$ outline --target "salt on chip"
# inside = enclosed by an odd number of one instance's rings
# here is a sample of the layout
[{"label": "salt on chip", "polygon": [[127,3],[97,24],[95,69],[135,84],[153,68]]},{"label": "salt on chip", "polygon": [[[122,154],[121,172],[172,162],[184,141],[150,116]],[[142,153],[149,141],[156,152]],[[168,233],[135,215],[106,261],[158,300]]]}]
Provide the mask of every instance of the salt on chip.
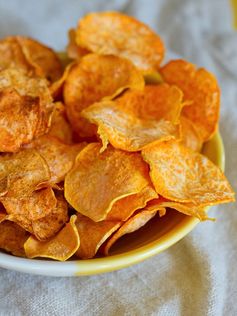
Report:
[{"label": "salt on chip", "polygon": [[136,210],[144,208],[146,206],[147,202],[158,197],[157,194],[150,184],[149,186],[145,187],[142,191],[136,194],[128,196],[122,199],[115,202],[112,208],[108,214],[106,218],[107,221],[125,221],[130,217],[131,217]]},{"label": "salt on chip", "polygon": [[87,217],[79,214],[77,216],[76,226],[79,234],[80,240],[80,246],[75,254],[82,259],[86,259],[93,258],[102,244],[121,226],[121,221],[107,221],[95,222]]},{"label": "salt on chip", "polygon": [[21,36],[17,36],[16,38],[19,43],[26,58],[30,65],[34,66],[37,75],[44,77],[51,82],[53,82],[60,78],[62,71],[62,66],[60,60],[55,52],[50,48],[30,38]]},{"label": "salt on chip", "polygon": [[157,211],[155,210],[149,211],[151,210],[144,210],[140,212],[133,216],[125,222],[123,224],[112,236],[106,243],[104,248],[103,251],[105,255],[109,254],[110,249],[115,242],[124,235],[127,234],[131,233],[138,230],[138,229],[142,227],[151,219],[156,215]]},{"label": "salt on chip", "polygon": [[119,108],[111,101],[107,101],[102,104],[95,104],[88,109],[83,111],[83,116],[88,118],[90,122],[98,124],[98,130],[97,132],[102,141],[103,147],[101,151],[105,150],[109,142],[113,147],[131,152],[139,151],[148,146],[154,143],[158,143],[170,139],[179,138],[179,128],[170,122],[162,120],[158,122],[154,120],[142,120],[137,118],[130,114],[123,111]]},{"label": "salt on chip", "polygon": [[109,54],[126,58],[133,62],[139,69],[145,72],[155,69],[157,69],[163,58],[164,54],[164,46],[159,36],[157,35],[146,25],[132,17],[116,12],[101,12],[99,13],[92,13],[85,16],[79,21],[77,30],[76,31],[76,42],[78,46],[86,49],[92,52],[102,55],[107,55]]},{"label": "salt on chip", "polygon": [[69,222],[64,226],[58,234],[49,240],[44,242],[38,240],[32,236],[28,238],[24,245],[25,252],[27,257],[29,258],[42,257],[49,258],[60,261],[65,261],[75,254],[80,245],[80,241],[77,229],[75,223],[77,218],[76,215],[72,215]]},{"label": "salt on chip", "polygon": [[6,220],[5,220],[0,223],[0,248],[5,250],[6,251],[11,253],[16,256],[24,257],[25,256],[24,245],[25,241],[29,238],[29,233],[27,232],[22,228],[16,224],[10,221]]},{"label": "salt on chip", "polygon": [[191,203],[200,207],[234,201],[234,193],[230,185],[221,170],[206,157],[184,146],[180,143],[176,141],[168,141],[160,144],[152,146],[142,151],[142,155],[144,159],[150,166],[150,177],[158,194],[170,200],[178,202]]},{"label": "salt on chip", "polygon": [[51,184],[58,183],[64,180],[65,176],[70,170],[74,164],[76,157],[79,153],[79,152],[88,144],[84,142],[73,145],[69,145],[65,144],[55,137],[49,135],[45,135],[35,140],[33,143],[29,144],[38,151],[40,155],[44,158],[49,167],[50,173],[51,173],[50,182]]},{"label": "salt on chip", "polygon": [[66,115],[65,106],[60,102],[56,102],[52,117],[50,129],[48,133],[48,135],[50,135],[57,138],[61,141],[66,144],[72,144],[73,136],[72,128],[67,120]]},{"label": "salt on chip", "polygon": [[181,140],[184,145],[185,146],[195,151],[200,152],[203,144],[202,140],[200,136],[197,128],[193,122],[186,117],[185,116],[181,116],[180,120],[181,132]]},{"label": "salt on chip", "polygon": [[142,90],[144,86],[144,80],[142,76],[131,62],[122,58],[114,56],[102,56],[94,54],[89,54],[82,58],[77,64],[72,67],[66,79],[64,86],[64,99],[68,117],[75,131],[82,137],[90,137],[95,135],[95,128],[81,116],[81,111],[90,105],[100,100],[105,97],[109,97],[111,98],[120,93],[127,88]]},{"label": "salt on chip", "polygon": [[203,141],[206,141],[213,136],[217,129],[219,117],[220,101],[220,90],[216,78],[209,72],[203,68],[198,69],[192,64],[183,60],[172,60],[160,69],[160,72],[163,77],[165,82],[176,85],[184,92],[184,99],[186,100],[193,101],[191,105],[183,109],[183,114],[192,121],[196,125],[201,137]]},{"label": "salt on chip", "polygon": [[46,162],[38,152],[34,149],[26,149],[16,153],[3,156],[0,156],[0,196],[19,198],[18,197],[30,196],[34,190],[44,186],[49,181],[50,177],[50,172],[48,166]]},{"label": "salt on chip", "polygon": [[75,167],[69,171],[65,178],[65,195],[66,199],[71,206],[80,213],[90,218],[95,221],[100,221],[106,218],[107,214],[118,200],[130,195],[141,192],[150,182],[148,171],[148,167],[143,161],[138,153],[130,153],[115,149],[110,146],[102,153],[100,153],[101,147],[100,143],[91,143],[81,151],[76,160]]}]

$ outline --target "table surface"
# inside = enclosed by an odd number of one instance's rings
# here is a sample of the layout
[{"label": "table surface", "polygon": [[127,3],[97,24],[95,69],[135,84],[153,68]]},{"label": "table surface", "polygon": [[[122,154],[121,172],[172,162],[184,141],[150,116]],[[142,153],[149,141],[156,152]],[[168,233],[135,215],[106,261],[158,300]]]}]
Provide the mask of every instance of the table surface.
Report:
[{"label": "table surface", "polygon": [[[198,225],[196,229],[176,245],[161,254],[135,266],[119,271],[97,276],[74,278],[53,278],[28,275],[0,269],[0,315],[142,315],[237,315],[237,299],[237,220],[236,203],[216,207],[211,210],[211,215],[217,218],[217,222],[206,222]],[[119,10],[135,16],[148,24],[162,36],[168,50],[210,70],[217,76],[222,90],[222,103],[220,127],[226,150],[226,174],[236,192],[237,188],[237,170],[236,166],[237,146],[237,91],[236,87],[237,73],[237,34],[233,29],[230,2],[222,0],[179,0],[91,1],[79,0],[61,1],[48,0],[34,1],[0,0],[0,37],[12,34],[22,34],[34,37],[58,50],[64,49],[67,39],[67,30],[76,25],[78,18],[91,11],[106,10]]]}]

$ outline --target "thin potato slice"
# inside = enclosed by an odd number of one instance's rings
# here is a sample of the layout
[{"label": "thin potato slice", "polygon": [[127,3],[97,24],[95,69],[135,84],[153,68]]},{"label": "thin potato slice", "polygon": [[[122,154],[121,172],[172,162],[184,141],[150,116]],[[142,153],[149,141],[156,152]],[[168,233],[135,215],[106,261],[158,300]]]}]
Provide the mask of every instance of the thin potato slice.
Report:
[{"label": "thin potato slice", "polygon": [[133,62],[139,69],[145,72],[152,70],[157,69],[163,58],[164,54],[164,46],[160,38],[146,25],[132,17],[127,16],[117,12],[104,12],[100,13],[92,13],[87,15],[80,20],[76,32],[76,43],[81,47],[98,54],[108,55],[109,54],[126,58]]},{"label": "thin potato slice", "polygon": [[193,122],[197,127],[203,141],[206,141],[213,136],[217,129],[219,117],[220,99],[220,90],[216,78],[209,72],[203,68],[198,69],[192,64],[183,60],[173,60],[161,68],[160,72],[166,82],[177,85],[184,93],[184,99],[186,100],[193,101],[191,105],[183,109],[183,114]]},{"label": "thin potato slice", "polygon": [[198,132],[197,128],[193,122],[184,116],[181,116],[180,120],[181,130],[181,140],[183,145],[195,151],[200,152],[203,144],[202,140]]},{"label": "thin potato slice", "polygon": [[121,221],[107,221],[95,222],[85,216],[78,214],[77,217],[76,226],[79,234],[80,240],[80,246],[75,255],[82,259],[86,259],[93,258],[102,244],[121,226]]},{"label": "thin potato slice", "polygon": [[90,105],[100,100],[105,97],[109,97],[111,98],[120,93],[127,88],[142,90],[144,86],[144,80],[142,76],[130,61],[114,56],[102,56],[94,54],[89,54],[82,58],[79,63],[72,67],[66,79],[64,86],[64,98],[68,117],[74,130],[82,137],[90,137],[95,135],[95,128],[84,119],[81,116],[81,111]]},{"label": "thin potato slice", "polygon": [[45,242],[39,241],[31,235],[24,244],[25,253],[28,258],[42,257],[49,258],[60,261],[65,261],[75,254],[80,245],[80,241],[77,229],[75,223],[77,218],[76,215],[72,215],[69,222],[61,230],[56,236],[49,240]]},{"label": "thin potato slice", "polygon": [[24,245],[25,241],[29,238],[29,233],[27,232],[22,228],[16,224],[12,222],[7,220],[3,220],[0,224],[0,248],[5,250],[6,251],[11,253],[16,256],[25,257]]},{"label": "thin potato slice", "polygon": [[140,192],[136,194],[128,196],[122,199],[115,202],[112,208],[108,214],[106,218],[107,221],[125,221],[130,217],[131,217],[136,210],[144,208],[146,206],[147,202],[158,197],[157,194],[151,186],[147,186]]},{"label": "thin potato slice", "polygon": [[100,221],[106,218],[107,214],[111,209],[115,202],[125,197],[142,191],[150,183],[147,166],[142,160],[140,155],[136,153],[128,153],[109,147],[100,155],[101,145],[98,143],[91,143],[81,151],[77,158],[75,167],[66,175],[65,182],[65,195],[66,199],[71,206],[80,213],[90,218],[95,221]]},{"label": "thin potato slice", "polygon": [[221,170],[216,166],[206,157],[187,148],[177,141],[169,141],[161,144],[152,146],[142,151],[142,155],[144,159],[150,166],[150,176],[153,183],[158,194],[172,201],[190,203],[200,207],[234,201],[234,193],[228,181]]},{"label": "thin potato slice", "polygon": [[89,51],[83,48],[78,46],[76,43],[76,30],[72,29],[71,28],[68,32],[69,42],[66,49],[68,57],[72,59],[76,59],[78,60],[82,58],[85,55],[89,53]]},{"label": "thin potato slice", "polygon": [[21,197],[30,196],[34,190],[44,187],[50,178],[50,172],[48,166],[46,162],[38,152],[34,149],[26,149],[14,154],[10,155],[0,156],[0,197],[2,196],[16,198]]},{"label": "thin potato slice", "polygon": [[126,221],[112,236],[105,245],[105,246],[103,250],[104,254],[108,256],[110,249],[115,242],[124,235],[135,231],[142,227],[151,219],[156,215],[157,211],[155,210],[148,210],[144,209],[143,211],[139,212]]},{"label": "thin potato slice", "polygon": [[73,167],[76,157],[79,153],[79,152],[88,144],[84,142],[73,145],[68,145],[63,143],[55,137],[48,135],[44,135],[33,142],[33,143],[29,145],[36,149],[45,160],[47,162],[51,175],[49,183],[54,184],[63,181],[66,175],[70,170]]}]

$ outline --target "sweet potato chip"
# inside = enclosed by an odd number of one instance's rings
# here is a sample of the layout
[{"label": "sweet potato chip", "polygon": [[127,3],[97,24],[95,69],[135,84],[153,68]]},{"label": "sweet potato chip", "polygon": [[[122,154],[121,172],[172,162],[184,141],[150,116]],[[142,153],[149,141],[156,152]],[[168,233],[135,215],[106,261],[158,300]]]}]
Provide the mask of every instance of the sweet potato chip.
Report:
[{"label": "sweet potato chip", "polygon": [[106,218],[107,221],[125,221],[130,217],[131,217],[136,210],[141,209],[145,207],[147,202],[153,199],[157,198],[157,194],[151,186],[150,185],[146,187],[142,190],[142,191],[136,194],[128,196],[122,199],[115,202],[112,208],[108,214]]},{"label": "sweet potato chip", "polygon": [[117,12],[104,12],[102,13],[92,13],[87,15],[80,20],[76,32],[76,43],[81,47],[88,49],[88,50],[101,55],[108,55],[109,54],[126,58],[133,62],[139,69],[145,72],[150,70],[157,69],[163,58],[164,54],[164,46],[159,36],[157,35],[146,25],[132,17],[127,16]]},{"label": "sweet potato chip", "polygon": [[195,151],[200,152],[203,144],[202,140],[198,132],[197,128],[193,122],[184,116],[181,116],[180,120],[181,128],[181,140],[183,144],[184,145],[189,148]]},{"label": "sweet potato chip", "polygon": [[23,257],[25,256],[24,245],[25,241],[29,238],[29,233],[27,232],[22,228],[16,224],[10,221],[6,220],[5,220],[0,223],[0,248],[5,250],[6,251],[11,253],[16,256],[20,256]]},{"label": "sweet potato chip", "polygon": [[66,144],[72,144],[73,134],[72,129],[68,121],[67,121],[65,109],[64,105],[60,102],[56,102],[55,105],[54,111],[52,116],[51,125],[48,135],[50,135],[57,138],[61,141]]},{"label": "sweet potato chip", "polygon": [[110,249],[115,242],[124,235],[130,233],[131,233],[137,230],[143,226],[151,219],[156,215],[157,211],[155,210],[149,211],[151,210],[146,210],[144,209],[143,211],[139,212],[126,221],[112,236],[105,245],[104,249],[103,250],[104,254],[108,256]]},{"label": "sweet potato chip", "polygon": [[142,151],[142,155],[144,159],[150,166],[150,175],[153,183],[158,194],[172,201],[190,203],[200,207],[234,201],[234,193],[222,171],[216,166],[206,157],[187,148],[177,141],[162,142],[161,144],[152,146]]},{"label": "sweet potato chip", "polygon": [[70,222],[65,225],[65,226],[56,236],[49,240],[45,242],[39,241],[32,236],[28,238],[24,245],[25,253],[28,258],[43,257],[54,259],[54,260],[65,261],[71,257],[77,250],[80,245],[80,241],[77,229],[75,223],[77,218],[75,215],[71,215]]},{"label": "sweet potato chip", "polygon": [[157,120],[148,109],[146,113],[145,107],[148,103],[144,103],[144,111],[143,108],[142,97],[131,101],[131,103],[126,104],[126,94],[130,95],[128,91],[124,96],[120,97],[123,101],[119,98],[113,101],[107,100],[94,104],[82,111],[82,116],[88,119],[92,123],[98,125],[98,133],[102,141],[104,150],[109,142],[116,148],[122,149],[128,151],[138,151],[154,142],[159,142],[175,138],[179,138],[179,126],[163,118],[162,119],[158,113],[160,109],[157,109]]},{"label": "sweet potato chip", "polygon": [[106,218],[107,214],[111,209],[115,202],[125,197],[142,191],[150,183],[147,166],[142,160],[140,155],[136,153],[130,153],[121,151],[109,146],[104,152],[100,154],[101,146],[99,143],[91,143],[81,151],[76,160],[76,164],[74,168],[70,170],[65,179],[65,195],[66,199],[71,206],[80,213],[90,218],[95,221],[100,221]]},{"label": "sweet potato chip", "polygon": [[209,72],[203,68],[196,69],[195,65],[183,60],[175,60],[171,61],[160,69],[161,74],[166,82],[177,85],[184,93],[184,99],[193,101],[191,105],[183,109],[183,114],[193,122],[194,122],[203,141],[206,141],[211,138],[216,131],[218,125],[220,102],[220,90],[216,78]]},{"label": "sweet potato chip", "polygon": [[95,128],[80,116],[81,111],[88,106],[100,100],[105,97],[113,97],[128,87],[134,89],[142,90],[144,86],[144,80],[142,76],[129,60],[113,56],[102,56],[94,54],[89,54],[81,59],[79,63],[72,67],[64,85],[64,98],[68,117],[75,131],[82,137],[89,137],[95,135]]},{"label": "sweet potato chip", "polygon": [[26,149],[14,154],[0,156],[0,196],[11,197],[21,197],[30,196],[34,190],[38,188],[43,187],[46,182],[50,180],[50,172],[47,163],[37,151],[33,149]]},{"label": "sweet potato chip", "polygon": [[17,36],[16,38],[21,47],[24,54],[26,58],[30,65],[34,67],[37,75],[44,77],[50,81],[53,82],[60,78],[62,71],[62,66],[60,60],[55,52],[50,48],[30,38],[25,37],[21,36]]},{"label": "sweet potato chip", "polygon": [[82,259],[86,259],[93,258],[102,244],[121,226],[121,221],[107,221],[95,222],[87,217],[79,214],[77,216],[76,226],[79,234],[80,240],[80,246],[77,251],[75,255]]},{"label": "sweet potato chip", "polygon": [[51,174],[50,182],[51,184],[58,183],[64,180],[65,176],[69,171],[72,167],[75,161],[76,157],[79,153],[79,152],[88,144],[84,142],[73,145],[68,145],[63,143],[55,137],[49,135],[45,135],[35,140],[30,146],[31,146],[37,150],[47,163]]}]

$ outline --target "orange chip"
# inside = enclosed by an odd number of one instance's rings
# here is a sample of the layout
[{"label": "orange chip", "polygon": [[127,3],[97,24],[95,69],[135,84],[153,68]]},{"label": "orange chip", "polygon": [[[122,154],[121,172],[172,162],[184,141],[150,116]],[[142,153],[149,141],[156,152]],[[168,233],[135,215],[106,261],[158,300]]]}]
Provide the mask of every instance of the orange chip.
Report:
[{"label": "orange chip", "polygon": [[21,47],[24,54],[26,58],[30,65],[34,66],[36,73],[36,75],[44,77],[51,82],[53,82],[60,78],[62,71],[62,66],[60,60],[55,52],[50,48],[30,38],[25,37],[21,36],[17,36],[16,38]]},{"label": "orange chip", "polygon": [[25,256],[24,245],[25,241],[29,238],[29,233],[16,224],[7,220],[5,220],[0,223],[0,248],[5,250],[6,251],[11,253],[16,256],[20,256],[23,257]]},{"label": "orange chip", "polygon": [[120,221],[107,221],[95,222],[85,216],[78,214],[77,217],[76,226],[79,234],[80,240],[80,246],[75,255],[82,259],[86,259],[93,258],[102,244],[120,227],[121,223]]},{"label": "orange chip", "polygon": [[199,207],[196,205],[189,203],[181,203],[170,201],[162,197],[158,197],[160,198],[149,202],[148,203],[147,207],[150,208],[162,207],[165,208],[171,208],[177,210],[177,211],[186,215],[195,217],[202,221],[203,220],[212,219],[208,217],[206,211],[204,207]]},{"label": "orange chip", "polygon": [[183,60],[175,60],[171,61],[160,69],[161,74],[166,82],[177,85],[184,93],[184,99],[193,101],[191,105],[183,109],[183,114],[193,122],[194,122],[203,141],[206,141],[212,137],[217,129],[219,117],[220,99],[220,90],[216,79],[213,75],[203,68],[198,69],[192,64]]},{"label": "orange chip", "polygon": [[141,209],[145,207],[147,202],[153,199],[157,198],[157,194],[151,186],[150,185],[146,187],[142,190],[142,191],[136,194],[128,196],[122,199],[115,202],[112,208],[108,214],[106,218],[107,221],[125,221],[130,217],[131,217],[136,210]]},{"label": "orange chip", "polygon": [[129,87],[130,88],[141,90],[144,86],[144,80],[142,76],[130,61],[114,56],[102,56],[94,54],[89,54],[81,59],[80,62],[72,67],[66,79],[64,87],[64,98],[68,117],[75,131],[82,137],[90,137],[96,134],[95,128],[80,116],[83,109],[105,97],[113,97]]},{"label": "orange chip", "polygon": [[180,120],[181,126],[181,138],[183,145],[195,151],[200,152],[203,144],[202,140],[198,132],[197,128],[193,122],[184,116],[181,116]]},{"label": "orange chip", "polygon": [[55,103],[55,106],[51,122],[51,126],[48,134],[57,138],[61,141],[66,144],[72,144],[73,134],[72,129],[68,121],[67,121],[65,109],[64,105],[60,102],[56,102],[58,103]]},{"label": "orange chip", "polygon": [[131,153],[125,152],[109,147],[100,155],[101,145],[98,143],[91,143],[81,151],[77,158],[75,167],[66,175],[65,182],[65,196],[68,202],[77,211],[95,221],[100,221],[106,218],[107,214],[111,209],[115,202],[125,197],[142,191],[149,183],[148,167],[142,160],[140,155],[136,153]]},{"label": "orange chip", "polygon": [[157,35],[146,25],[132,17],[127,16],[117,12],[103,12],[101,13],[92,13],[87,15],[80,20],[76,32],[76,41],[79,46],[88,49],[88,50],[101,55],[107,55],[109,54],[126,58],[130,60],[141,70],[145,72],[150,70],[157,69],[163,58],[164,54],[164,46],[159,36]]},{"label": "orange chip", "polygon": [[176,141],[170,141],[149,147],[141,152],[144,159],[150,166],[150,173],[151,179],[156,189],[157,193],[170,200],[180,202],[191,203],[200,207],[210,205],[234,201],[234,193],[222,171],[216,166],[206,157],[196,152],[195,152]]},{"label": "orange chip", "polygon": [[70,222],[65,225],[65,226],[56,236],[49,240],[45,242],[39,241],[32,236],[28,238],[24,245],[25,253],[28,258],[43,257],[54,259],[54,260],[65,261],[68,259],[76,252],[80,245],[80,241],[77,229],[75,223],[77,218],[75,215],[71,215]]},{"label": "orange chip", "polygon": [[108,100],[103,101],[90,106],[82,112],[82,116],[86,118],[91,122],[98,125],[98,133],[103,143],[105,149],[109,141],[114,147],[128,151],[138,151],[154,142],[158,142],[175,138],[179,138],[179,126],[175,124],[179,122],[180,113],[184,104],[182,102],[182,92],[174,86],[170,86],[165,84],[154,86],[146,86],[144,91],[127,91],[120,97],[112,101]]},{"label": "orange chip", "polygon": [[40,187],[43,187],[46,182],[50,180],[50,172],[47,164],[45,161],[37,151],[33,149],[28,149],[20,151],[19,153],[10,155],[0,156],[0,196],[11,197],[21,197],[30,196],[34,190]]},{"label": "orange chip", "polygon": [[68,33],[69,41],[69,42],[67,46],[67,54],[69,58],[74,59],[79,59],[83,57],[85,55],[89,53],[89,51],[83,48],[78,46],[76,43],[76,32],[74,29],[70,29]]},{"label": "orange chip", "polygon": [[152,210],[152,211],[144,209],[143,211],[139,212],[126,221],[112,236],[105,245],[104,249],[103,250],[104,254],[108,256],[110,249],[115,242],[124,235],[130,233],[131,233],[137,230],[143,226],[151,219],[155,216],[157,212],[156,210]]},{"label": "orange chip", "polygon": [[45,135],[35,140],[31,145],[37,150],[47,163],[51,174],[50,182],[51,184],[58,183],[64,180],[65,176],[73,166],[75,159],[78,154],[87,144],[85,142],[73,145],[68,145],[63,143],[58,139],[49,135]]}]

